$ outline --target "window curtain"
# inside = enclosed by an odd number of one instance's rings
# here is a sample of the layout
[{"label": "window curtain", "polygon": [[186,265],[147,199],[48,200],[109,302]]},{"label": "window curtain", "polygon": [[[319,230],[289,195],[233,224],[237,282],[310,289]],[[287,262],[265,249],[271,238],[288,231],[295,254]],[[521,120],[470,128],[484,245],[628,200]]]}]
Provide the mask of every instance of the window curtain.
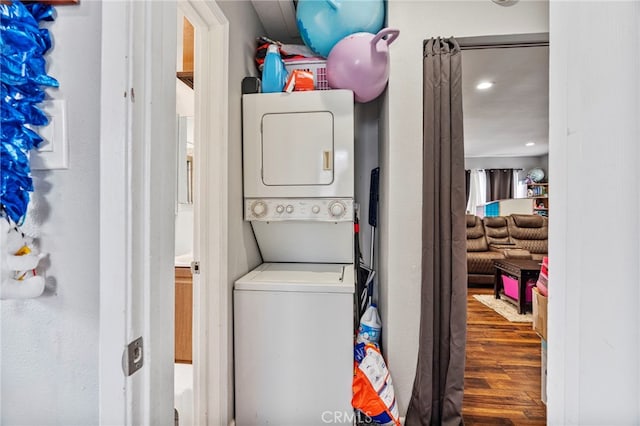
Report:
[{"label": "window curtain", "polygon": [[466,272],[465,180],[464,161],[460,47],[454,39],[438,39],[427,40],[424,45],[423,74],[423,189],[421,310],[417,369],[405,424],[409,426],[424,425],[463,425],[462,411],[466,336]]},{"label": "window curtain", "polygon": [[523,169],[514,169],[513,172],[514,190],[513,188],[514,194],[513,198],[525,198],[527,197],[526,193],[527,187],[525,179],[526,175]]},{"label": "window curtain", "polygon": [[488,201],[507,199],[513,198],[513,169],[489,169],[487,174],[488,188]]},{"label": "window curtain", "polygon": [[468,204],[470,194],[470,190],[471,182],[470,184],[471,178],[471,170],[465,170],[465,178],[466,198]]},{"label": "window curtain", "polygon": [[466,171],[469,176],[469,186],[466,209],[469,214],[475,215],[477,206],[484,205],[487,201],[487,183],[485,170],[480,169],[474,169]]}]

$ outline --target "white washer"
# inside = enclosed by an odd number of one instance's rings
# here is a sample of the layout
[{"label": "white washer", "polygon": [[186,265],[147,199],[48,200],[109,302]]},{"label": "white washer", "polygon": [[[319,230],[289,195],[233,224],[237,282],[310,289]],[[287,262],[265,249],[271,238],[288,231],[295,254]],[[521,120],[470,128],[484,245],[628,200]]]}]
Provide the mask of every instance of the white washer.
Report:
[{"label": "white washer", "polygon": [[238,426],[267,425],[290,426],[309,426],[333,423],[336,418],[344,420],[345,424],[351,424],[353,410],[351,404],[353,368],[353,310],[354,276],[353,265],[284,263],[264,263],[235,282],[234,292],[235,394],[236,413],[235,421]]}]

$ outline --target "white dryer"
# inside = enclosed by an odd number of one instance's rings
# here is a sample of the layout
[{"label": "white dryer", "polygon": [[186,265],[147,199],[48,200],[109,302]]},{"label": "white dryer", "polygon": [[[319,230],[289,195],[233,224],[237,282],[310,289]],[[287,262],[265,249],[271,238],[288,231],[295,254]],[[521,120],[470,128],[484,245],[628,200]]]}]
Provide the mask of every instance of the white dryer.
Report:
[{"label": "white dryer", "polygon": [[346,90],[329,90],[287,93],[243,94],[243,150],[244,196],[249,199],[260,198],[309,198],[313,197],[334,198],[354,198],[354,115],[353,92]]},{"label": "white dryer", "polygon": [[287,93],[249,94],[243,96],[243,157],[245,220],[251,221],[264,262],[353,263],[354,129],[354,115],[353,92],[346,89]]}]

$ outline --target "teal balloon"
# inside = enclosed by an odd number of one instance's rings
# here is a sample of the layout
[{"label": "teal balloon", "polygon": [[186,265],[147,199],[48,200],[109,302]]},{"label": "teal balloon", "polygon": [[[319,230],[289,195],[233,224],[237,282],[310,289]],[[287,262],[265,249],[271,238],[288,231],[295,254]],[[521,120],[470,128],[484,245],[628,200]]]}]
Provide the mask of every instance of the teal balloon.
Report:
[{"label": "teal balloon", "polygon": [[375,34],[382,29],[384,23],[385,11],[383,0],[298,0],[296,15],[298,29],[305,44],[312,50],[319,55],[326,58],[335,44],[346,36],[358,32],[367,32]]}]

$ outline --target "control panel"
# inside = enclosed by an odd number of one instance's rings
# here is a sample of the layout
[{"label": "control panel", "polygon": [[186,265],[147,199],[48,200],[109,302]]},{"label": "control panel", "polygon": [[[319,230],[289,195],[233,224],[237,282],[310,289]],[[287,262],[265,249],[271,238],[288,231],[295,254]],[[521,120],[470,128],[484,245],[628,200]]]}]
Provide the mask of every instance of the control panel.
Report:
[{"label": "control panel", "polygon": [[250,221],[311,221],[334,222],[352,222],[354,219],[353,206],[353,199],[295,198],[245,198],[245,220]]}]

